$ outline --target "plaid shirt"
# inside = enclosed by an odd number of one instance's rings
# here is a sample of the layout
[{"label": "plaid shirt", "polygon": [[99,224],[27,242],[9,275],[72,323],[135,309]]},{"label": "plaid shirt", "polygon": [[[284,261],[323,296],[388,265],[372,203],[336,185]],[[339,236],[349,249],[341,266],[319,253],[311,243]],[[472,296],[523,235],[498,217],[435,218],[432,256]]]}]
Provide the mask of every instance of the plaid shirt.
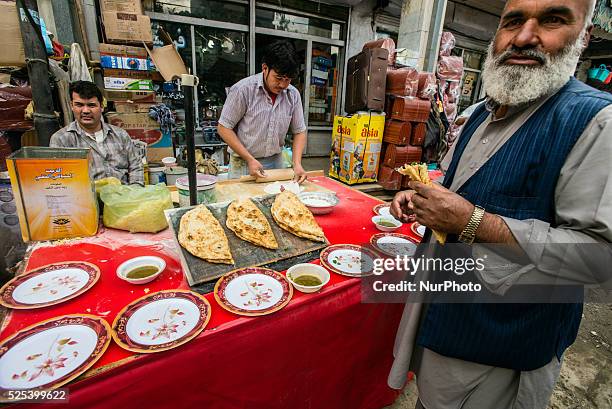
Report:
[{"label": "plaid shirt", "polygon": [[85,131],[74,121],[67,126],[56,132],[51,138],[49,147],[84,148],[91,148],[92,162],[91,166],[94,180],[112,176],[120,180],[124,184],[137,184],[144,185],[144,181],[142,157],[139,153],[134,143],[125,130],[115,126],[102,122],[104,140],[99,144],[84,132]]}]

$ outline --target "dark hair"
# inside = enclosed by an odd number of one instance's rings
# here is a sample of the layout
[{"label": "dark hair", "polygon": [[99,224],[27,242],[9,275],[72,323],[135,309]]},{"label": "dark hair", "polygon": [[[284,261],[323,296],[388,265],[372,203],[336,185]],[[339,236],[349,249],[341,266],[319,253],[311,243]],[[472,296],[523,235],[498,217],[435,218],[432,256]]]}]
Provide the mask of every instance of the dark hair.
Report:
[{"label": "dark hair", "polygon": [[86,81],[75,81],[70,84],[69,89],[70,97],[72,101],[72,94],[75,93],[84,99],[97,98],[101,105],[103,101],[103,97],[102,93],[96,84],[92,82]]},{"label": "dark hair", "polygon": [[262,63],[265,63],[269,68],[274,70],[278,74],[282,76],[286,76],[294,79],[298,74],[300,64],[294,47],[291,43],[285,40],[278,40],[267,46],[262,57]]}]

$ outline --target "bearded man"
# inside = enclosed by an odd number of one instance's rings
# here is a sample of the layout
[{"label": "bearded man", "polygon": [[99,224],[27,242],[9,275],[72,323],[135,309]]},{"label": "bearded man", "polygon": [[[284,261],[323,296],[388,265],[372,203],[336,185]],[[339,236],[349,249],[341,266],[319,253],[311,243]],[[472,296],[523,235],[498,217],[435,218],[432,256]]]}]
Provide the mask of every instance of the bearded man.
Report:
[{"label": "bearded man", "polygon": [[[573,76],[581,53],[590,40],[595,0],[508,0],[496,36],[490,46],[483,73],[487,101],[476,108],[444,162],[447,169],[442,187],[411,182],[412,191],[399,192],[392,203],[391,212],[405,222],[413,212],[418,222],[429,228],[423,242],[431,242],[431,229],[448,234],[448,243],[500,243],[521,252],[535,268],[509,281],[540,277],[539,284],[553,284],[558,277],[547,277],[542,271],[550,271],[564,257],[557,243],[611,243],[612,237],[612,97],[577,81]],[[564,351],[575,341],[582,314],[582,303],[478,304],[411,303],[409,298],[396,339],[395,360],[388,382],[391,387],[402,388],[409,368],[416,372],[419,397],[417,408],[435,409],[546,408],[558,376]],[[563,277],[571,283],[585,284],[586,279]]]}]

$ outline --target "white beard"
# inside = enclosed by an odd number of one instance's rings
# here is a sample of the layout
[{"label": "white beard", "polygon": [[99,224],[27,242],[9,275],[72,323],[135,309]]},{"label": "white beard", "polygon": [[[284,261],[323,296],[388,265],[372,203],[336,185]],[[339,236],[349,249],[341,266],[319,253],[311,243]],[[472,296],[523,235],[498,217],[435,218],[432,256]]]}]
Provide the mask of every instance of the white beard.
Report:
[{"label": "white beard", "polygon": [[538,58],[544,63],[537,66],[504,65],[499,63],[514,53],[521,54],[521,52],[509,49],[495,56],[493,42],[489,46],[482,74],[484,90],[488,96],[501,105],[515,106],[534,101],[546,95],[551,94],[563,87],[575,71],[581,54],[584,48],[586,31],[580,35],[576,41],[563,49],[558,55],[554,56],[535,50],[523,50],[522,54]]}]

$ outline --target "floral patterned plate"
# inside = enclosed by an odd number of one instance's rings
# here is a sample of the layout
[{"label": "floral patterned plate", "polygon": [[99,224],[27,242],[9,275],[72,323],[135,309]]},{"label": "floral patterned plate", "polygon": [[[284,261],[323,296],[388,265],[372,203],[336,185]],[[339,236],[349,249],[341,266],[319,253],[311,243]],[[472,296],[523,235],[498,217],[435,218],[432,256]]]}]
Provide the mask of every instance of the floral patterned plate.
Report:
[{"label": "floral patterned plate", "polygon": [[417,249],[417,244],[409,236],[396,233],[380,233],[372,236],[370,242],[374,248],[384,254],[391,256],[396,256],[396,255],[412,257],[415,253]]},{"label": "floral patterned plate", "polygon": [[255,267],[251,267],[227,273],[217,281],[214,291],[215,298],[221,307],[235,314],[247,316],[256,316],[269,314],[278,311],[288,304],[293,294],[293,288],[289,282],[282,274],[270,269]]},{"label": "floral patterned plate", "polygon": [[416,235],[422,238],[424,236],[426,229],[426,227],[422,225],[421,226],[418,222],[414,222],[410,227],[411,231]]},{"label": "floral patterned plate", "polygon": [[39,389],[53,389],[65,384],[90,368],[102,355],[111,341],[110,327],[104,319],[95,316],[82,314],[56,317],[33,325],[20,331],[0,344],[0,396],[5,399],[8,390]]},{"label": "floral patterned plate", "polygon": [[11,280],[0,289],[0,304],[12,309],[29,309],[46,307],[57,304],[76,297],[90,289],[99,279],[100,271],[96,265],[90,263],[78,261],[69,261],[44,266],[18,276]]},{"label": "floral patterned plate", "polygon": [[361,277],[373,274],[374,260],[379,257],[371,250],[367,248],[350,244],[336,244],[328,247],[321,252],[320,259],[322,265],[338,274],[353,277]]},{"label": "floral patterned plate", "polygon": [[195,337],[206,327],[211,315],[211,308],[209,302],[202,296],[194,292],[186,290],[166,290],[146,295],[134,301],[122,309],[114,320],[112,328],[112,336],[119,346],[129,351],[145,353],[152,353],[172,349],[189,341]]},{"label": "floral patterned plate", "polygon": [[[392,206],[388,203],[383,203],[377,205],[373,207],[373,212],[378,215],[385,216],[387,216],[395,218],[390,212],[390,206]],[[408,221],[413,223],[416,219],[416,215],[413,214],[408,217]]]},{"label": "floral patterned plate", "polygon": [[390,204],[388,203],[382,203],[373,207],[373,212],[378,215],[386,215],[386,216],[390,215]]}]

